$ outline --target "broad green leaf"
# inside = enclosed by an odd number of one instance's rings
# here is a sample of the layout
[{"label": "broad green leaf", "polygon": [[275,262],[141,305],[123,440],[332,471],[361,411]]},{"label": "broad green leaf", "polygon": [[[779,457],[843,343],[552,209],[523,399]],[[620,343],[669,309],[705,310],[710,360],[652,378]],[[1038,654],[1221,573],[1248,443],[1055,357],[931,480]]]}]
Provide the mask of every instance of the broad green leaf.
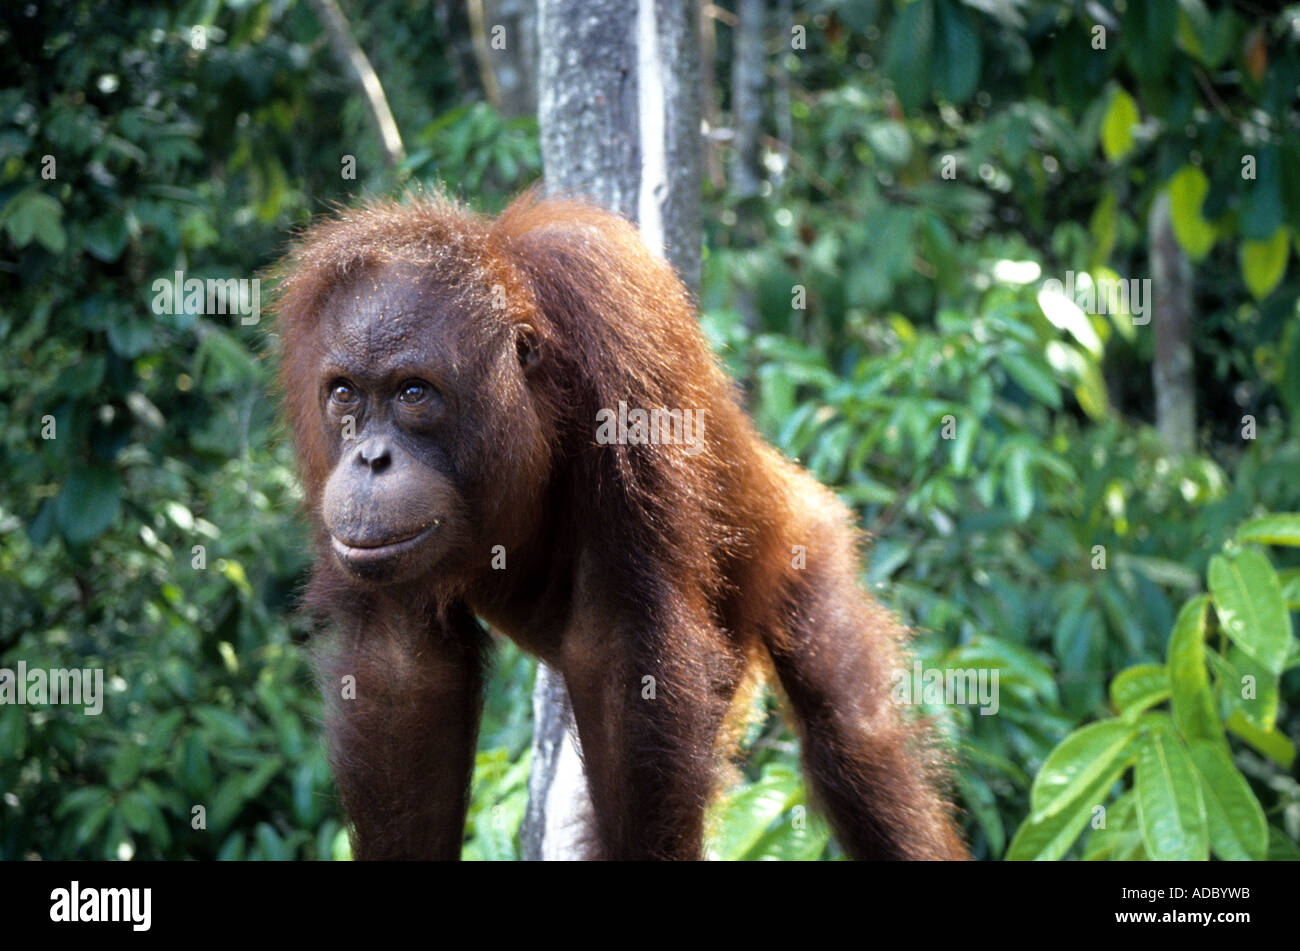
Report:
[{"label": "broad green leaf", "polygon": [[1239,252],[1243,278],[1252,295],[1258,300],[1268,295],[1280,282],[1285,272],[1289,252],[1288,231],[1284,226],[1279,226],[1271,238],[1260,240],[1243,240]]},{"label": "broad green leaf", "polygon": [[787,810],[800,790],[799,779],[791,770],[769,770],[756,782],[733,790],[723,798],[716,811],[716,834],[711,836],[708,852],[723,860],[737,860],[742,858],[761,838],[775,820]]},{"label": "broad green leaf", "polygon": [[75,469],[66,480],[57,498],[56,517],[65,537],[75,544],[89,542],[104,532],[116,520],[121,508],[121,479],[116,471],[104,465]]},{"label": "broad green leaf", "polygon": [[247,772],[243,791],[246,798],[251,800],[257,798],[262,792],[270,781],[280,770],[284,764],[284,757],[274,756],[258,764],[253,770]]},{"label": "broad green leaf", "polygon": [[1190,56],[1204,63],[1204,46],[1201,37],[1210,31],[1210,18],[1203,0],[1182,0],[1178,16],[1178,25],[1176,35],[1177,45]]},{"label": "broad green leaf", "polygon": [[1267,850],[1267,824],[1263,810],[1248,784],[1225,751],[1215,743],[1200,738],[1188,742],[1188,752],[1201,781],[1201,790],[1205,806],[1210,844],[1216,855],[1224,860],[1263,860]]},{"label": "broad green leaf", "polygon": [[1192,56],[1211,69],[1217,69],[1232,48],[1236,18],[1231,6],[1222,6],[1212,19],[1202,0],[1182,0],[1178,35],[1180,45]]},{"label": "broad green leaf", "polygon": [[77,844],[84,845],[88,843],[103,826],[105,822],[115,809],[112,800],[98,803],[83,813],[74,828],[74,839]]},{"label": "broad green leaf", "polygon": [[974,18],[966,7],[951,0],[939,0],[936,11],[937,54],[938,60],[935,65],[935,85],[940,95],[957,104],[964,102],[974,93],[979,80],[982,62],[982,49]]},{"label": "broad green leaf", "polygon": [[1139,819],[1147,850],[1154,860],[1203,860],[1207,858],[1209,845],[1205,808],[1199,781],[1190,757],[1175,734],[1164,730],[1152,730],[1139,741],[1135,780]]},{"label": "broad green leaf", "polygon": [[1278,575],[1283,591],[1283,595],[1288,611],[1300,610],[1300,568],[1292,568],[1279,571]]},{"label": "broad green leaf", "polygon": [[1082,857],[1086,861],[1109,859],[1117,860],[1125,858],[1136,849],[1142,849],[1141,831],[1137,822],[1135,792],[1131,788],[1115,800],[1106,810],[1104,827],[1093,829],[1089,834],[1086,848]]},{"label": "broad green leaf", "polygon": [[1102,122],[1101,141],[1103,152],[1107,160],[1113,163],[1123,158],[1132,150],[1134,143],[1134,130],[1139,123],[1140,117],[1136,102],[1123,88],[1117,87],[1111,99]]},{"label": "broad green leaf", "polygon": [[1096,361],[1088,360],[1084,364],[1080,378],[1073,391],[1080,406],[1091,419],[1101,422],[1109,415],[1109,404],[1108,391],[1102,371]]},{"label": "broad green leaf", "polygon": [[1006,860],[1058,860],[1065,854],[1094,815],[1097,807],[1103,806],[1113,785],[1132,762],[1125,758],[1112,764],[1112,768],[1096,778],[1092,784],[1086,787],[1064,808],[1044,817],[1037,819],[1032,815],[1021,825],[1007,851]]},{"label": "broad green leaf", "polygon": [[1018,447],[1007,455],[1004,489],[1010,504],[1011,514],[1016,521],[1023,522],[1032,513],[1034,502],[1033,485],[1029,473],[1030,454],[1025,450]]},{"label": "broad green leaf", "polygon": [[1131,723],[1114,718],[1082,727],[1063,739],[1050,754],[1035,779],[1031,792],[1031,818],[1039,820],[1052,816],[1068,807],[1077,796],[1100,777],[1113,769],[1117,760],[1125,754],[1137,728]]},{"label": "broad green leaf", "polygon": [[1017,352],[1003,352],[998,355],[999,362],[1014,382],[1035,399],[1056,409],[1060,409],[1061,403],[1059,388],[1055,379],[1049,370],[1036,358]]},{"label": "broad green leaf", "polygon": [[138,833],[147,832],[151,825],[152,813],[152,806],[147,797],[137,790],[133,790],[126,793],[122,798],[120,804],[120,811],[129,828]]},{"label": "broad green leaf", "polygon": [[1300,861],[1300,848],[1285,833],[1271,825],[1268,830],[1269,836],[1267,859],[1271,861]]},{"label": "broad green leaf", "polygon": [[1158,82],[1166,75],[1174,46],[1178,11],[1176,0],[1144,0],[1127,8],[1124,24],[1123,50],[1133,71],[1146,83]]},{"label": "broad green leaf", "polygon": [[1216,232],[1214,226],[1202,216],[1202,206],[1209,189],[1208,179],[1200,169],[1191,165],[1183,165],[1171,178],[1167,186],[1170,200],[1170,214],[1173,231],[1178,242],[1194,261],[1198,261],[1206,255],[1216,240]]},{"label": "broad green leaf", "polygon": [[1209,586],[1221,624],[1234,642],[1273,673],[1281,673],[1292,645],[1291,628],[1278,577],[1266,557],[1257,550],[1243,549],[1227,555],[1217,555],[1211,559],[1208,572]]},{"label": "broad green leaf", "polygon": [[820,857],[825,850],[831,836],[830,828],[820,816],[808,812],[797,825],[793,817],[783,820],[767,832],[743,857],[747,860],[770,861],[813,861]]},{"label": "broad green leaf", "polygon": [[1126,716],[1132,716],[1168,698],[1171,692],[1168,672],[1164,665],[1146,664],[1128,668],[1120,672],[1112,681],[1110,689],[1111,700],[1117,710]]},{"label": "broad green leaf", "polygon": [[[1229,706],[1228,715],[1235,711],[1240,711],[1258,727],[1264,730],[1271,729],[1274,724],[1261,722],[1259,706],[1256,702],[1244,700],[1241,695],[1246,692],[1246,682],[1243,674],[1224,656],[1213,650],[1207,650],[1206,657],[1216,677],[1216,683],[1219,697]],[[1267,677],[1274,677],[1238,648],[1234,648],[1237,659],[1246,661],[1253,665],[1255,670],[1263,672]]]},{"label": "broad green leaf", "polygon": [[905,124],[900,121],[885,119],[870,124],[865,130],[867,141],[871,148],[882,160],[895,167],[905,166],[912,154],[912,140]]},{"label": "broad green leaf", "polygon": [[962,770],[953,774],[953,781],[960,792],[962,803],[976,820],[988,844],[990,853],[995,857],[1001,856],[1006,846],[1006,829],[997,806],[997,799],[988,782],[974,770]]},{"label": "broad green leaf", "polygon": [[66,246],[66,236],[61,222],[63,208],[56,199],[39,191],[31,190],[21,192],[9,201],[0,216],[11,239],[17,248],[26,247],[34,237],[50,251],[57,254],[62,252]]},{"label": "broad green leaf", "polygon": [[1095,207],[1089,222],[1089,232],[1094,244],[1090,252],[1090,260],[1094,266],[1106,264],[1116,241],[1118,226],[1118,191],[1108,189]]},{"label": "broad green leaf", "polygon": [[178,778],[184,790],[192,796],[202,795],[210,790],[212,781],[211,763],[201,731],[194,730],[188,734],[182,744],[181,760]]},{"label": "broad green leaf", "polygon": [[900,103],[906,112],[915,112],[924,103],[930,85],[934,38],[934,0],[915,0],[904,7],[890,30],[889,45],[886,62],[886,73],[894,85]]},{"label": "broad green leaf", "polygon": [[1236,541],[1243,543],[1253,542],[1262,544],[1300,547],[1300,513],[1275,513],[1245,522],[1236,532]]},{"label": "broad green leaf", "polygon": [[1240,737],[1256,750],[1289,770],[1295,760],[1296,750],[1293,742],[1275,729],[1269,730],[1261,730],[1247,719],[1240,711],[1234,711],[1226,722],[1227,728]]},{"label": "broad green leaf", "polygon": [[112,788],[120,790],[131,786],[139,775],[142,764],[142,747],[129,740],[118,747],[108,768],[107,777],[108,783]]},{"label": "broad green leaf", "polygon": [[[1268,731],[1275,727],[1279,704],[1279,676],[1264,667],[1238,647],[1232,646],[1223,662],[1230,672],[1231,682],[1225,679],[1221,684],[1221,689],[1230,693],[1229,700],[1235,710],[1239,710],[1254,724],[1262,730]],[[1243,696],[1253,690],[1254,697]]]},{"label": "broad green leaf", "polygon": [[1167,653],[1167,665],[1172,693],[1172,714],[1179,731],[1186,737],[1197,737],[1223,742],[1223,731],[1211,696],[1205,653],[1206,620],[1209,597],[1202,595],[1189,601],[1180,612],[1171,635]]},{"label": "broad green leaf", "polygon": [[1254,179],[1242,180],[1239,186],[1242,192],[1239,213],[1240,236],[1246,240],[1262,241],[1269,240],[1283,223],[1283,201],[1281,189],[1281,151],[1277,145],[1267,145],[1261,148],[1252,149],[1257,160]]},{"label": "broad green leaf", "polygon": [[247,726],[237,715],[210,705],[204,705],[195,708],[193,712],[195,716],[211,734],[215,734],[216,738],[236,746],[242,746],[252,742]]}]

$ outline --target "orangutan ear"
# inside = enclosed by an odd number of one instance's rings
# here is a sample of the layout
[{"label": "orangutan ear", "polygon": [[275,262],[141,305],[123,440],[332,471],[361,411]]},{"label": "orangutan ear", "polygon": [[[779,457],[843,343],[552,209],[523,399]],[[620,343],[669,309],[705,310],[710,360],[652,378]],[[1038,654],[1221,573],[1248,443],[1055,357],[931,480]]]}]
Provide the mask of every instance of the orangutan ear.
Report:
[{"label": "orangutan ear", "polygon": [[515,333],[515,340],[516,352],[521,366],[526,376],[531,374],[540,366],[542,359],[541,341],[537,332],[534,327],[526,323],[516,324]]}]

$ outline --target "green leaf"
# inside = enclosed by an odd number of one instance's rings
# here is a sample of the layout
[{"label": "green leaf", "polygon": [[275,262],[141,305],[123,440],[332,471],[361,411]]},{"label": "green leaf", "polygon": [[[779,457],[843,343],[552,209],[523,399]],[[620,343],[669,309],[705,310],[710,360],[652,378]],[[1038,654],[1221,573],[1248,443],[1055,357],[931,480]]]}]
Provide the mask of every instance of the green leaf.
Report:
[{"label": "green leaf", "polygon": [[82,245],[88,253],[99,260],[107,263],[116,260],[125,248],[129,235],[126,214],[119,210],[95,220],[88,225],[82,235]]},{"label": "green leaf", "polygon": [[137,744],[129,740],[118,747],[108,768],[107,779],[110,786],[115,789],[122,789],[134,783],[140,772],[142,760],[142,748]]},{"label": "green leaf", "polygon": [[974,18],[966,7],[949,0],[940,0],[937,9],[937,47],[938,61],[935,67],[935,85],[940,95],[956,104],[964,103],[975,91],[980,76],[982,61],[982,49]]},{"label": "green leaf", "polygon": [[1285,272],[1289,251],[1288,232],[1285,226],[1279,226],[1270,238],[1263,240],[1242,240],[1239,255],[1243,278],[1250,292],[1257,300],[1265,297],[1277,286]]},{"label": "green leaf", "polygon": [[1089,835],[1086,848],[1082,857],[1086,862],[1106,859],[1121,860],[1129,858],[1134,851],[1143,849],[1140,829],[1137,822],[1135,791],[1130,789],[1118,797],[1106,811],[1104,827],[1093,829]]},{"label": "green leaf", "polygon": [[1246,179],[1239,184],[1242,194],[1238,217],[1241,237],[1248,240],[1263,241],[1270,239],[1283,223],[1284,207],[1281,188],[1281,150],[1274,144],[1258,149],[1254,180]]},{"label": "green leaf", "polygon": [[[1238,711],[1260,730],[1268,731],[1275,727],[1279,698],[1279,677],[1269,671],[1238,647],[1231,646],[1227,658],[1213,651],[1207,651],[1207,657],[1217,676],[1218,688],[1229,707],[1229,712]],[[1246,697],[1248,677],[1254,693],[1253,697]]]},{"label": "green leaf", "polygon": [[1268,861],[1300,861],[1300,848],[1284,832],[1271,825],[1268,830],[1269,836],[1267,856]]},{"label": "green leaf", "polygon": [[56,507],[56,519],[68,541],[77,544],[89,542],[100,535],[116,520],[121,508],[121,481],[117,471],[103,466],[93,466],[74,470],[65,482],[57,498]]},{"label": "green leaf", "polygon": [[243,791],[245,798],[254,799],[260,795],[270,781],[284,765],[284,759],[279,756],[274,756],[262,762],[252,770],[247,773]]},{"label": "green leaf", "polygon": [[1122,671],[1112,680],[1110,691],[1112,703],[1125,717],[1131,717],[1168,698],[1171,691],[1168,672],[1164,665],[1147,664],[1134,666]]},{"label": "green leaf", "polygon": [[1013,518],[1018,522],[1024,522],[1032,512],[1034,504],[1033,484],[1029,472],[1030,454],[1022,448],[1016,446],[1006,457],[1004,490],[1007,496]]},{"label": "green leaf", "polygon": [[924,103],[930,82],[934,40],[934,0],[915,0],[904,8],[891,28],[886,63],[886,72],[893,84],[900,103],[906,112],[915,112]]},{"label": "green leaf", "polygon": [[1160,80],[1167,72],[1174,46],[1178,9],[1176,0],[1144,0],[1128,8],[1125,20],[1124,51],[1131,67],[1136,74],[1147,82]]},{"label": "green leaf", "polygon": [[1234,711],[1226,722],[1227,728],[1239,736],[1260,753],[1268,757],[1289,770],[1295,760],[1296,750],[1293,742],[1275,729],[1262,730],[1253,724],[1239,711]]},{"label": "green leaf", "polygon": [[1223,628],[1238,646],[1273,673],[1281,673],[1292,645],[1291,629],[1279,580],[1267,558],[1256,549],[1243,549],[1234,553],[1214,556],[1210,561],[1208,579],[1216,610]]},{"label": "green leaf", "polygon": [[209,732],[215,734],[216,738],[236,746],[245,746],[252,741],[247,727],[239,717],[232,713],[210,705],[196,707],[193,712],[195,716]]},{"label": "green leaf", "polygon": [[23,248],[35,238],[51,252],[60,254],[66,246],[66,235],[61,223],[63,208],[55,198],[38,191],[31,190],[20,193],[11,199],[0,214],[8,234],[16,247]]},{"label": "green leaf", "polygon": [[1061,408],[1061,400],[1059,388],[1054,377],[1041,361],[1020,352],[1005,351],[998,354],[998,361],[1013,381],[1035,399],[1055,409]]},{"label": "green leaf", "polygon": [[112,813],[114,808],[112,800],[107,800],[94,805],[81,815],[74,828],[74,838],[78,845],[85,845],[95,836]]},{"label": "green leaf", "polygon": [[1049,815],[1039,818],[1032,815],[1021,825],[1006,853],[1006,860],[1058,860],[1065,854],[1095,813],[1096,807],[1103,806],[1113,785],[1131,762],[1126,758],[1113,764],[1111,769],[1099,776],[1089,785],[1083,788],[1067,806]]},{"label": "green leaf", "polygon": [[203,795],[210,791],[212,780],[211,762],[205,745],[203,735],[198,731],[190,731],[182,743],[181,764],[178,778],[184,790],[191,796]]},{"label": "green leaf", "polygon": [[1139,743],[1135,778],[1139,818],[1147,851],[1154,860],[1206,860],[1209,844],[1204,803],[1198,778],[1189,756],[1174,733],[1157,729],[1144,736]]},{"label": "green leaf", "polygon": [[121,813],[129,828],[133,831],[139,833],[146,833],[151,826],[153,807],[147,797],[137,790],[133,790],[123,797],[121,803]]},{"label": "green leaf", "polygon": [[1300,567],[1280,570],[1278,576],[1283,589],[1283,594],[1287,609],[1291,611],[1300,610]]},{"label": "green leaf", "polygon": [[[815,814],[805,814],[797,824],[793,818],[784,819],[766,833],[744,856],[747,860],[774,861],[813,861],[820,857],[825,850],[831,836],[830,828],[825,821]],[[807,808],[798,803],[794,808]]]},{"label": "green leaf", "polygon": [[1300,513],[1276,513],[1246,521],[1238,530],[1235,537],[1239,543],[1254,543],[1300,547]]},{"label": "green leaf", "polygon": [[1172,714],[1177,727],[1185,737],[1203,738],[1223,743],[1223,731],[1211,696],[1205,653],[1206,620],[1209,598],[1203,595],[1190,600],[1180,611],[1170,638],[1167,654],[1167,666],[1172,694]]},{"label": "green leaf", "polygon": [[1118,191],[1110,190],[1104,194],[1095,207],[1089,222],[1089,232],[1094,244],[1090,252],[1090,262],[1095,266],[1105,264],[1108,260],[1116,240],[1118,228]]},{"label": "green leaf", "polygon": [[[885,119],[869,124],[865,130],[866,139],[871,148],[882,160],[895,167],[905,166],[912,154],[912,140],[905,124],[900,121]],[[784,297],[788,299],[788,292]]]},{"label": "green leaf", "polygon": [[1127,751],[1137,731],[1134,724],[1116,719],[1109,719],[1085,726],[1070,734],[1055,747],[1035,778],[1031,792],[1031,818],[1039,820],[1055,815],[1070,806],[1074,799],[1103,775],[1113,770],[1117,762]]},{"label": "green leaf", "polygon": [[800,789],[798,776],[792,771],[768,768],[757,782],[739,787],[726,795],[718,806],[716,816],[716,835],[712,836],[709,851],[722,860],[740,860],[760,840],[773,822],[787,810]]},{"label": "green leaf", "polygon": [[1001,856],[1006,846],[1006,830],[1000,813],[997,807],[997,799],[989,783],[974,770],[965,770],[954,773],[953,780],[960,793],[962,804],[976,820],[987,842],[991,855],[995,857]]},{"label": "green leaf", "polygon": [[1199,168],[1189,164],[1181,167],[1170,179],[1167,186],[1170,202],[1171,222],[1175,237],[1192,260],[1199,261],[1209,252],[1216,239],[1215,227],[1202,215],[1202,207],[1209,188],[1208,179]]},{"label": "green leaf", "polygon": [[1207,740],[1194,739],[1189,741],[1188,752],[1200,779],[1201,790],[1205,806],[1210,844],[1216,855],[1225,860],[1263,860],[1267,850],[1267,824],[1263,810],[1248,784],[1223,748]]},{"label": "green leaf", "polygon": [[1141,119],[1135,100],[1121,87],[1116,87],[1102,121],[1101,138],[1103,153],[1108,161],[1114,163],[1125,157],[1134,147],[1134,130]]}]

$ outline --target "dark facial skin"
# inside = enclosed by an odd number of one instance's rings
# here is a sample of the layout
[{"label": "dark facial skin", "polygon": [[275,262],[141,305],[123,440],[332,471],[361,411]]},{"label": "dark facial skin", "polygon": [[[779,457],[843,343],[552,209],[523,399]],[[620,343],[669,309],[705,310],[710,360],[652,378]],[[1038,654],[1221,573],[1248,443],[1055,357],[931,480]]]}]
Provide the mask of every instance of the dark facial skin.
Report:
[{"label": "dark facial skin", "polygon": [[[326,303],[321,325],[324,350],[319,376],[322,424],[338,455],[323,492],[322,514],[336,560],[353,578],[372,583],[399,583],[430,571],[455,550],[467,533],[465,499],[451,474],[454,468],[447,449],[457,426],[452,386],[453,368],[459,364],[455,338],[438,318],[439,300],[432,290],[378,271],[340,289]],[[346,428],[348,416],[354,421],[351,436]]]}]

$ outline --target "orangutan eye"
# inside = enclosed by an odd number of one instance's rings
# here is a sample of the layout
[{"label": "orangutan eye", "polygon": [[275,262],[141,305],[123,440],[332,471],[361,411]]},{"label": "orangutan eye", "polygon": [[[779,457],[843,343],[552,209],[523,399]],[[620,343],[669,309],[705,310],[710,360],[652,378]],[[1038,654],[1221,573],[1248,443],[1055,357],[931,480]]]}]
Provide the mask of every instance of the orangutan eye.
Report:
[{"label": "orangutan eye", "polygon": [[359,396],[352,384],[345,380],[337,380],[332,385],[330,393],[330,400],[339,405],[352,405],[359,401]]},{"label": "orangutan eye", "polygon": [[428,384],[418,380],[408,380],[400,386],[397,398],[401,403],[408,405],[417,405],[424,402],[429,396],[432,389]]}]

